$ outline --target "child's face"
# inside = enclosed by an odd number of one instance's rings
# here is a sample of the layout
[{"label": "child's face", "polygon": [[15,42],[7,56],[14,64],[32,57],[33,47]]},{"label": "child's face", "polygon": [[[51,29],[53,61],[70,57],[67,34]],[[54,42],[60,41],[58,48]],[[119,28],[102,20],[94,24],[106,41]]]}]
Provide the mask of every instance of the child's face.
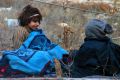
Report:
[{"label": "child's face", "polygon": [[34,29],[38,28],[39,24],[40,26],[40,21],[36,19],[35,19],[31,20],[31,21],[28,25],[30,28],[34,30]]}]

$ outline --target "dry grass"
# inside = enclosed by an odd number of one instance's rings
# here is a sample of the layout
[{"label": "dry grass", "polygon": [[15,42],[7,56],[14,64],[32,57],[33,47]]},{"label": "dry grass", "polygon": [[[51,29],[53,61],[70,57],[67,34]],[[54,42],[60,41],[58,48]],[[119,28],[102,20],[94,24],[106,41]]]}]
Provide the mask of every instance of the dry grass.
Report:
[{"label": "dry grass", "polygon": [[[72,49],[78,49],[81,44],[83,43],[84,35],[84,25],[89,19],[96,18],[97,14],[95,13],[82,11],[77,9],[66,8],[59,6],[51,5],[33,1],[32,4],[34,6],[38,7],[43,15],[44,18],[42,23],[41,25],[43,29],[44,29],[47,36],[54,42],[59,44],[65,48],[69,50]],[[26,3],[30,3],[27,1],[20,1],[16,3],[14,1],[14,4],[12,10],[8,11],[7,10],[1,11],[0,15],[1,29],[5,28],[7,28],[7,26],[5,22],[4,20],[6,17],[9,18],[17,18],[18,13],[19,13]],[[98,11],[106,11],[110,8],[115,9],[107,5],[107,6],[103,4],[98,4],[100,5],[94,4],[89,5],[81,4],[74,4],[70,3],[66,6],[89,10]],[[116,15],[111,15],[113,16],[107,15],[109,17],[105,20],[109,20],[108,21],[112,26],[118,30],[111,36],[118,37],[119,37],[120,33],[119,34],[120,26],[119,28],[120,22],[119,24],[120,20],[118,16],[117,18]],[[0,46],[4,47],[10,45],[8,43],[3,45],[4,42],[3,41],[7,39],[2,37],[0,41],[2,41]],[[3,35],[10,35],[9,33],[11,29],[7,31],[4,29],[4,30],[0,32]],[[69,28],[65,29],[66,26],[61,27],[61,26],[57,24],[64,23],[68,24]],[[113,25],[115,24],[113,23],[118,23],[117,27]],[[24,5],[20,7],[19,5],[23,5],[22,4]],[[6,27],[1,28],[3,27],[1,26],[6,26]],[[54,4],[57,4],[55,1]],[[99,9],[94,9],[94,8],[98,8]],[[12,42],[10,41],[8,42],[11,42],[12,45]],[[119,13],[116,14],[119,15]],[[100,9],[102,10],[97,10]],[[62,6],[62,3],[61,4]]]},{"label": "dry grass", "polygon": [[[52,5],[40,3],[38,2],[32,2],[32,5],[38,7],[42,14],[44,18],[41,25],[43,29],[44,31],[45,29],[45,34],[54,42],[61,45],[61,46],[70,51],[70,50],[74,50],[78,49],[80,45],[84,42],[84,25],[89,19],[96,18],[97,14],[98,13],[95,13],[83,11],[76,9],[66,8],[59,6]],[[24,5],[27,3],[22,2],[19,0],[19,2],[16,2],[13,7],[13,9],[9,11],[5,10],[0,12],[0,46],[0,50],[13,49],[13,41],[12,39],[13,33],[15,29],[9,28],[7,26],[6,21],[5,23],[4,18],[17,18],[17,16],[20,11],[20,10],[24,7],[19,5]],[[114,26],[112,27],[116,29],[116,30],[112,36],[113,38],[119,37],[120,33],[119,31],[120,29],[120,18],[115,15],[106,15],[109,17],[106,20],[112,25]],[[99,11],[103,12],[105,10],[107,13],[107,9],[109,9],[108,5],[106,9],[106,7],[103,7],[107,5],[102,6],[97,9],[94,8],[99,5],[97,5],[97,4],[91,7],[89,6],[91,5],[87,6],[78,4],[73,4],[71,3],[67,6],[71,6],[76,8],[80,8],[82,7],[87,10],[95,11]],[[120,40],[118,39],[117,39],[113,41],[115,41],[115,43],[120,44]],[[67,24],[65,25],[58,25],[62,23]],[[103,11],[98,9],[103,8]],[[117,15],[120,15],[120,13],[117,13]],[[66,75],[69,77],[70,74]],[[117,25],[115,25],[113,24],[117,23]],[[21,0],[23,1],[25,0]],[[55,5],[55,2],[54,3]]]}]

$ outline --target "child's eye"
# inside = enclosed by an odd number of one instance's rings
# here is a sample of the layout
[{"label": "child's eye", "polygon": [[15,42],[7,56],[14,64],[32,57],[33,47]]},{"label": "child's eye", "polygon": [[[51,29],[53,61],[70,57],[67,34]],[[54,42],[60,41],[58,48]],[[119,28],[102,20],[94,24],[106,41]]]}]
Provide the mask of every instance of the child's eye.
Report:
[{"label": "child's eye", "polygon": [[33,22],[40,22],[37,20],[33,20]]},{"label": "child's eye", "polygon": [[40,25],[40,21],[38,20],[31,20],[36,23],[37,21]]},{"label": "child's eye", "polygon": [[41,21],[37,18],[32,19],[33,22],[39,22]]}]

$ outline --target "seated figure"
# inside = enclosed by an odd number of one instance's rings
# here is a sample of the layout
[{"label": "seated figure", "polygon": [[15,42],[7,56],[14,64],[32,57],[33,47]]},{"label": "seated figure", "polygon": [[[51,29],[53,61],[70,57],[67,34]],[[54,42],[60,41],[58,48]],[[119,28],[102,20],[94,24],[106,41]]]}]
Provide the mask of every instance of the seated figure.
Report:
[{"label": "seated figure", "polygon": [[[16,45],[15,44],[16,48],[19,44],[20,46],[20,47],[14,50],[7,50],[1,51],[3,55],[1,60],[0,63],[0,77],[12,77],[12,75],[15,75],[22,74],[21,76],[25,75],[32,76],[32,75],[36,76],[43,76],[46,72],[49,67],[54,67],[54,59],[61,60],[62,60],[63,56],[63,55],[68,54],[68,51],[67,51],[57,44],[54,43],[49,40],[45,35],[43,31],[43,30],[38,28],[42,19],[42,15],[41,14],[37,8],[30,6],[32,5],[27,5],[23,10],[23,11],[18,18],[18,20],[22,30],[18,31],[18,34],[13,34],[19,36],[17,37],[14,36],[13,38],[15,38],[19,39],[19,43],[15,43]],[[24,34],[25,35],[21,35],[21,33]],[[23,30],[23,33],[22,32]]]},{"label": "seated figure", "polygon": [[74,59],[74,63],[72,67],[72,77],[76,77],[78,78],[83,77],[96,75],[105,76],[111,76],[115,75],[117,76],[120,72],[120,46],[112,42],[112,41],[108,36],[107,38],[107,34],[111,34],[113,31],[113,30],[110,24],[109,24],[105,21],[103,20],[93,19],[89,21],[85,26],[85,36],[86,36],[84,40],[84,42],[81,46]]}]

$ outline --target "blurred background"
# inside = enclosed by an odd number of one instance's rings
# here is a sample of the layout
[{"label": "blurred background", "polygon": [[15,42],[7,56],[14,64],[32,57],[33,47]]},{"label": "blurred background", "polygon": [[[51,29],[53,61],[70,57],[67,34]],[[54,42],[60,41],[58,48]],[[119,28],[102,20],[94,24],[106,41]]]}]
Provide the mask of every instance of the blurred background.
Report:
[{"label": "blurred background", "polygon": [[42,29],[44,30],[46,35],[54,42],[58,44],[59,44],[66,49],[70,50],[73,49],[78,49],[81,44],[83,43],[84,39],[84,24],[89,20],[95,18],[106,20],[107,20],[109,24],[111,24],[114,30],[114,32],[112,35],[108,35],[115,43],[120,44],[120,0],[0,0],[0,50],[8,49],[12,49],[13,47],[13,41],[12,37],[14,33],[15,28],[21,27],[19,26],[18,25],[17,18],[23,7],[24,7],[29,4],[30,4],[38,8],[41,12],[43,16],[43,20],[41,24]]}]

